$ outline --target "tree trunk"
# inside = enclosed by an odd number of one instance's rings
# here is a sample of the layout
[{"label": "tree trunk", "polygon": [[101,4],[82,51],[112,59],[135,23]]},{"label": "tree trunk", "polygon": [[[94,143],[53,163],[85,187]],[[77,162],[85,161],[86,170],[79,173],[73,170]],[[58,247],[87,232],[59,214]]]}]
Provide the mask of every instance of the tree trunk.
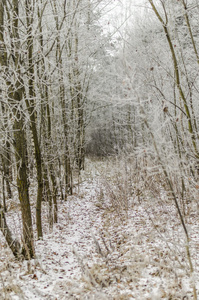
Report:
[{"label": "tree trunk", "polygon": [[33,53],[33,37],[32,33],[33,25],[33,17],[34,9],[30,1],[26,1],[26,12],[27,30],[28,40],[27,38],[28,61],[29,68],[28,69],[28,93],[29,99],[26,99],[26,103],[28,110],[30,118],[31,128],[33,139],[35,152],[35,156],[37,173],[37,191],[36,214],[36,218],[37,232],[38,238],[42,238],[43,234],[42,231],[41,210],[41,206],[43,195],[43,185],[42,162],[42,158],[41,151],[39,143],[38,134],[36,124],[35,101],[35,97],[34,82],[35,78],[34,74]]},{"label": "tree trunk", "polygon": [[0,227],[3,234],[6,240],[6,241],[12,252],[15,257],[19,258],[19,257],[21,253],[21,246],[19,242],[15,239],[14,239],[10,230],[8,227],[6,220],[6,218],[5,214],[1,205],[0,206]]},{"label": "tree trunk", "polygon": [[[17,167],[17,185],[19,198],[21,206],[22,217],[23,227],[23,245],[24,247],[22,252],[25,257],[29,259],[34,257],[34,248],[33,235],[32,222],[30,206],[29,197],[29,187],[27,177],[27,157],[26,159],[27,149],[26,138],[24,130],[24,123],[22,114],[14,108],[14,113],[16,117],[13,128],[14,130],[14,137],[15,155]],[[16,101],[20,101],[21,97],[20,93],[16,91],[13,96]]]},{"label": "tree trunk", "polygon": [[[23,97],[23,89],[19,80],[20,74],[19,68],[16,72],[17,80],[13,85],[5,79],[7,85],[9,86],[8,97],[11,109],[14,117],[13,132],[14,139],[15,155],[17,170],[17,185],[19,198],[21,206],[22,217],[23,227],[23,246],[22,253],[27,259],[34,257],[34,252],[33,235],[31,213],[29,199],[29,190],[27,176],[26,155],[27,153],[26,138],[24,130],[24,119],[20,103]],[[7,54],[4,41],[4,5],[2,1],[0,1],[0,65],[3,67],[5,74],[7,70]],[[13,12],[15,15],[13,22],[13,26],[11,34],[16,40],[12,43],[13,48],[12,50],[16,52],[17,46],[17,41],[19,40],[18,33],[18,0],[13,0]],[[18,252],[18,247],[11,237],[11,233],[7,226],[5,216],[2,212],[1,216],[1,220],[4,226],[3,232],[15,256]],[[18,55],[14,59],[15,67],[18,60]]]}]

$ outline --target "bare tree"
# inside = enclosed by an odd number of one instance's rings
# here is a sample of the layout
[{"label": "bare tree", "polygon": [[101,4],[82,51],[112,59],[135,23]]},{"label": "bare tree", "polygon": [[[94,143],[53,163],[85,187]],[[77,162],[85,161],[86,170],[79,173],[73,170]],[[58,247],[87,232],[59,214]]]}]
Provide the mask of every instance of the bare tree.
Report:
[{"label": "bare tree", "polygon": [[[26,134],[24,128],[24,117],[22,103],[24,96],[24,88],[20,65],[20,40],[18,31],[19,11],[19,5],[18,1],[13,0],[12,3],[1,2],[1,47],[2,51],[1,60],[1,66],[3,69],[4,87],[7,93],[6,96],[14,119],[13,122],[13,137],[14,141],[13,144],[15,151],[15,156],[17,171],[17,185],[19,198],[21,206],[23,229],[23,242],[24,246],[22,251],[25,257],[29,258],[34,257],[33,233],[29,197],[29,188],[27,172],[27,149]],[[5,46],[4,25],[5,13],[7,18],[10,39],[10,58],[7,57],[7,50]],[[15,74],[12,78],[7,75],[13,72]]]}]

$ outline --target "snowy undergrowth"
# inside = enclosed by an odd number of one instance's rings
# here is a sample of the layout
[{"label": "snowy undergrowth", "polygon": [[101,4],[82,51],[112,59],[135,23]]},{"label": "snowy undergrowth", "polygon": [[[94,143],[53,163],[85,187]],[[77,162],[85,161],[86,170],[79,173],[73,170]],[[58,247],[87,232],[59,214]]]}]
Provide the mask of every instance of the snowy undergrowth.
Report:
[{"label": "snowy undergrowth", "polygon": [[[189,276],[189,268],[185,251],[185,238],[175,208],[172,203],[151,196],[145,199],[143,194],[139,196],[133,179],[127,176],[126,166],[111,160],[105,161],[87,161],[87,170],[82,174],[73,196],[68,197],[68,202],[59,203],[59,221],[54,227],[53,232],[49,231],[47,223],[47,204],[43,203],[44,240],[35,241],[37,259],[27,262],[15,262],[1,235],[0,245],[1,256],[0,261],[0,299],[106,299],[141,299],[192,299],[192,280]],[[199,258],[197,253],[199,249],[199,240],[198,215],[193,211],[187,221],[191,238],[191,251],[195,272],[195,279],[199,278]],[[13,204],[9,206],[8,221],[16,235],[20,236],[20,218],[19,207]]]}]

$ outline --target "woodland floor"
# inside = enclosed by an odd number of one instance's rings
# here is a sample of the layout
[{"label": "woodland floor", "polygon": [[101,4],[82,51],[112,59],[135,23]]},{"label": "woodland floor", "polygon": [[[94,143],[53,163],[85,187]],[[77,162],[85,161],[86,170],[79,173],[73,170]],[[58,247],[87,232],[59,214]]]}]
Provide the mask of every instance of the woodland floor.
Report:
[{"label": "woodland floor", "polygon": [[[139,300],[150,299],[193,299],[192,284],[194,279],[199,292],[199,216],[194,206],[190,208],[190,212],[187,222],[191,238],[191,253],[195,274],[190,279],[188,261],[186,255],[184,234],[175,209],[172,203],[165,202],[159,199],[143,199],[139,202],[135,195],[127,199],[123,189],[119,195],[113,187],[114,184],[112,180],[112,167],[109,163],[101,162],[89,162],[86,171],[81,175],[79,187],[75,188],[74,195],[68,197],[68,202],[59,203],[59,221],[54,227],[53,232],[49,232],[47,217],[47,204],[43,203],[44,240],[35,241],[37,259],[30,261],[16,262],[6,244],[2,235],[0,233],[0,300],[5,299],[19,300],[26,299],[47,299],[51,300],[72,299],[95,299],[103,300],[135,299]],[[21,219],[19,209],[14,198],[8,205],[9,209],[7,216],[8,223],[16,235],[20,237],[21,227],[20,229]],[[31,197],[34,201],[35,190],[31,190]],[[31,205],[34,213],[34,204]],[[35,227],[35,219],[33,221]]]}]

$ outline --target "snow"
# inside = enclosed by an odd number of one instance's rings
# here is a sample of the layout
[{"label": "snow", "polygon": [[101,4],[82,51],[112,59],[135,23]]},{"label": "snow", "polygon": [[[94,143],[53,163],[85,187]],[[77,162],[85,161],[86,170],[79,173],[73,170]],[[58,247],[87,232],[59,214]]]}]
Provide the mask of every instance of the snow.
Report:
[{"label": "snow", "polygon": [[[148,200],[144,199],[139,203],[135,195],[128,199],[128,215],[121,206],[117,209],[105,182],[107,180],[109,188],[113,188],[116,181],[112,180],[111,164],[107,166],[106,162],[91,162],[88,168],[81,176],[81,183],[76,189],[74,195],[68,197],[66,202],[59,203],[59,222],[55,224],[52,232],[49,231],[47,223],[47,203],[43,204],[44,218],[44,240],[35,240],[36,256],[35,260],[19,262],[15,261],[1,235],[0,248],[1,253],[0,262],[0,299],[11,299],[15,300],[28,299],[95,299],[106,300],[113,299],[117,300],[121,299],[184,299],[193,299],[192,282],[194,280],[199,291],[199,286],[197,279],[199,275],[199,237],[198,216],[194,209],[187,219],[191,236],[191,254],[195,271],[194,277],[190,278],[188,262],[186,256],[184,234],[174,207],[172,203],[164,202],[160,199]],[[15,233],[19,234],[21,229],[19,208],[10,208],[8,215],[8,223],[15,229]],[[110,175],[105,178],[105,172]]]}]

